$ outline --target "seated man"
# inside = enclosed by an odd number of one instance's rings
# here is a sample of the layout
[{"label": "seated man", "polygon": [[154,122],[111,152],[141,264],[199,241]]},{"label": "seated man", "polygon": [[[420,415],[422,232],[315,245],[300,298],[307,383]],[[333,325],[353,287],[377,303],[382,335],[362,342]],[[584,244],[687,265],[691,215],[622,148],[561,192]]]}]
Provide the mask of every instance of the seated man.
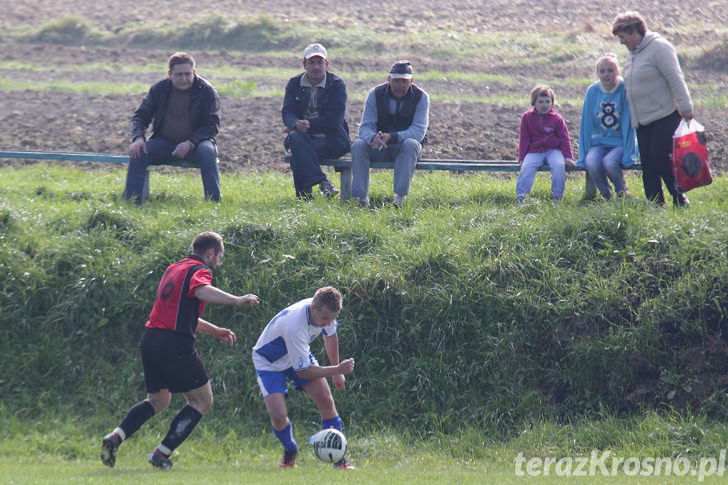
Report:
[{"label": "seated man", "polygon": [[408,192],[416,164],[420,157],[429,122],[429,95],[412,82],[413,72],[411,64],[407,61],[399,61],[392,66],[387,81],[370,90],[367,96],[357,139],[352,146],[352,196],[358,198],[361,206],[369,207],[369,168],[372,161],[394,161],[394,178],[393,185],[395,196],[394,203],[395,207],[401,207]]},{"label": "seated man", "polygon": [[[196,75],[194,59],[188,53],[177,52],[168,59],[168,78],[160,81],[152,86],[131,119],[132,143],[129,150],[130,159],[124,195],[126,199],[141,203],[144,182],[148,165],[185,160],[200,165],[205,198],[219,203],[221,197],[217,159],[217,150],[214,137],[218,132],[220,117],[220,104],[217,91],[204,79]],[[152,131],[149,139],[145,139],[145,131],[152,122]]]},{"label": "seated man", "polygon": [[304,49],[303,67],[305,72],[290,79],[286,87],[282,110],[282,118],[288,132],[285,145],[291,152],[291,165],[297,198],[309,199],[312,195],[312,186],[318,184],[322,193],[329,199],[339,192],[327,178],[320,168],[319,158],[337,158],[349,152],[351,147],[351,142],[345,112],[347,98],[346,85],[342,78],[327,71],[329,65],[326,49],[320,44],[311,44]]}]

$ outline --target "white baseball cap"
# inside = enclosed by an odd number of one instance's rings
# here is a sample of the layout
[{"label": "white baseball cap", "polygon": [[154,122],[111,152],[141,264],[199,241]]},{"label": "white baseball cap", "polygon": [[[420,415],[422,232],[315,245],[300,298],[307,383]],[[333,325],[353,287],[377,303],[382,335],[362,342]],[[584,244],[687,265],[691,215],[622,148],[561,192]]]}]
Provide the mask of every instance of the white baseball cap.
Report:
[{"label": "white baseball cap", "polygon": [[327,59],[327,52],[324,46],[319,43],[315,43],[307,46],[304,50],[304,60],[308,60],[312,57],[318,56],[324,58],[322,59]]}]

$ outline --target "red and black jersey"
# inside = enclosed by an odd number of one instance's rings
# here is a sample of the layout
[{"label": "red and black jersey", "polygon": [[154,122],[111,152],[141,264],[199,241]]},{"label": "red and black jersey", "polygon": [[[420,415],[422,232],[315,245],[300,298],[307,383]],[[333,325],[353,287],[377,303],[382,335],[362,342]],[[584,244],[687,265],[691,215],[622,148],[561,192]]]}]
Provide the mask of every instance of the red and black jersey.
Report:
[{"label": "red and black jersey", "polygon": [[199,317],[202,313],[205,303],[195,297],[194,290],[198,287],[212,284],[212,272],[202,259],[191,254],[183,260],[169,266],[165,272],[159,285],[155,302],[146,327],[173,331],[180,335],[194,339]]}]

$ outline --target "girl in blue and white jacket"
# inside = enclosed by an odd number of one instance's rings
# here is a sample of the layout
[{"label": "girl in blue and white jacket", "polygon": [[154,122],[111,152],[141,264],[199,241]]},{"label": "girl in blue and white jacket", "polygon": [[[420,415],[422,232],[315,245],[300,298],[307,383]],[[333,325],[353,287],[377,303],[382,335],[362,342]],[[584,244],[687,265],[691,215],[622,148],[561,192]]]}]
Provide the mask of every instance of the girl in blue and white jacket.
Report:
[{"label": "girl in blue and white jacket", "polygon": [[[579,136],[579,159],[576,165],[586,168],[588,176],[605,199],[612,199],[611,182],[617,195],[623,195],[627,190],[621,169],[635,164],[638,156],[636,134],[630,123],[630,113],[623,80],[620,76],[616,54],[606,54],[599,59],[596,70],[598,79],[587,89],[582,111]],[[587,196],[594,197],[593,190],[587,182]]]}]

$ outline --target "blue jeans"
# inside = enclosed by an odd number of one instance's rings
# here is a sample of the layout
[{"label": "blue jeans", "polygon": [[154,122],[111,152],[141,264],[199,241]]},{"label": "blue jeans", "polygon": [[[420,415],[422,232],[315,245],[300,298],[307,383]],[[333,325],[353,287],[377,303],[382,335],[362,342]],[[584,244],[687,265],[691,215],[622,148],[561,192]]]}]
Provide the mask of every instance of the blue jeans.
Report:
[{"label": "blue jeans", "polygon": [[611,195],[611,189],[609,181],[614,185],[614,189],[617,194],[625,193],[626,189],[622,168],[620,164],[623,156],[624,148],[619,147],[596,146],[589,149],[585,157],[585,167],[596,187],[603,196],[608,197]]},{"label": "blue jeans", "polygon": [[387,148],[380,151],[373,150],[370,145],[361,139],[357,139],[352,146],[352,196],[361,200],[368,200],[369,188],[369,171],[371,162],[394,161],[394,173],[393,188],[395,194],[403,196],[408,195],[409,190],[414,171],[422,152],[422,144],[416,140],[409,138],[398,144],[389,144]]},{"label": "blue jeans", "polygon": [[557,149],[552,149],[541,153],[528,153],[524,158],[516,184],[516,192],[517,196],[525,196],[531,191],[538,168],[545,163],[548,164],[552,179],[551,184],[552,194],[553,200],[560,200],[563,196],[566,178],[565,169],[565,160],[561,151]]},{"label": "blue jeans", "polygon": [[[146,141],[147,153],[142,153],[140,158],[130,160],[128,168],[124,197],[128,200],[134,199],[137,203],[141,203],[145,177],[148,166],[181,160],[171,156],[177,144],[168,142],[160,138],[153,137]],[[205,197],[219,203],[221,198],[218,166],[217,161],[217,149],[215,143],[210,140],[205,140],[199,144],[184,157],[184,161],[199,164]]]},{"label": "blue jeans", "polygon": [[306,197],[311,191],[312,186],[324,181],[326,177],[320,167],[319,158],[336,158],[342,155],[341,150],[334,147],[330,137],[316,137],[294,130],[288,134],[287,143],[291,152],[291,167],[297,196]]}]

